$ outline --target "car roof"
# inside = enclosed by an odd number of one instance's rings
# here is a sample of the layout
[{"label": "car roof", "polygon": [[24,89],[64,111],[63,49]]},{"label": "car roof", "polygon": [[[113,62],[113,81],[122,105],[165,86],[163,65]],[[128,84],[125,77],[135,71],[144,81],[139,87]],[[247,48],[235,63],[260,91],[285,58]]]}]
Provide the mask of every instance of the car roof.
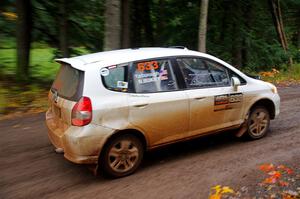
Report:
[{"label": "car roof", "polygon": [[159,57],[178,56],[182,55],[183,56],[196,56],[211,57],[209,55],[195,51],[189,50],[185,48],[165,48],[150,47],[146,48],[138,48],[126,49],[107,51],[90,54],[69,58],[56,59],[57,62],[64,62],[70,64],[74,67],[80,70],[85,70],[88,68],[86,65],[97,63],[102,63],[107,66],[129,62],[137,60],[149,59]]}]

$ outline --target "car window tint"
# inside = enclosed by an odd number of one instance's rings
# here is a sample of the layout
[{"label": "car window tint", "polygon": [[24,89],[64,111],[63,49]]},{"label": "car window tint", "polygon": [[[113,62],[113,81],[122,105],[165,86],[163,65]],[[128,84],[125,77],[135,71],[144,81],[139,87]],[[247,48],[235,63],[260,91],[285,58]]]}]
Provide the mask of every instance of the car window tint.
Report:
[{"label": "car window tint", "polygon": [[218,63],[213,61],[208,60],[204,60],[207,65],[209,71],[215,83],[215,85],[222,86],[228,86],[230,85],[230,81],[228,73],[228,71],[225,67]]},{"label": "car window tint", "polygon": [[112,66],[104,68],[101,69],[100,72],[103,80],[104,86],[110,90],[125,92],[127,92],[128,88],[127,74],[128,66],[126,65],[115,65],[117,66]]},{"label": "car window tint", "polygon": [[170,91],[177,90],[178,86],[174,73],[172,69],[170,60],[150,60],[148,61],[143,61],[134,63],[132,67],[133,67],[132,72],[133,70],[132,76],[134,84],[135,92],[138,93],[150,93],[157,92]]},{"label": "car window tint", "polygon": [[177,59],[177,62],[181,71],[182,71],[186,85],[189,88],[193,88],[210,86],[214,84],[214,81],[207,68],[203,60],[196,58],[179,58],[181,59]]}]

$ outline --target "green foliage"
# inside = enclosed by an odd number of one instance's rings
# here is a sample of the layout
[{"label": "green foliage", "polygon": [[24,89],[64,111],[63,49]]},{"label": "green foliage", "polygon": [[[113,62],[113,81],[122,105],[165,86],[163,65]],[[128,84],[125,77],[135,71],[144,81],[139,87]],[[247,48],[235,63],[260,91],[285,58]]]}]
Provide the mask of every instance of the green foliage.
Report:
[{"label": "green foliage", "polygon": [[14,49],[0,49],[0,74],[7,75],[11,75],[15,74],[16,62],[16,50]]},{"label": "green foliage", "polygon": [[[31,77],[45,81],[51,81],[55,77],[57,69],[58,69],[59,65],[53,61],[53,53],[54,49],[47,47],[49,48],[41,49],[32,49],[31,52],[30,66]],[[0,76],[6,76],[4,75],[14,76],[16,68],[16,50],[14,49],[0,49]]]},{"label": "green foliage", "polygon": [[[73,46],[82,46],[93,51],[98,51],[102,49],[103,43],[102,37],[103,39],[104,20],[103,16],[104,10],[104,0],[84,2],[77,0],[67,3],[68,23],[68,36],[70,48],[73,49]],[[34,30],[33,34],[34,40],[47,42],[47,43],[56,48],[58,48],[59,44],[59,21],[61,21],[61,15],[58,1],[47,1],[33,0],[34,14]]]},{"label": "green foliage", "polygon": [[[237,0],[209,0],[207,43],[207,49],[208,53],[216,56],[236,66],[241,66],[241,70],[252,71],[270,70],[272,68],[285,69],[289,55],[296,62],[300,63],[300,54],[297,35],[300,29],[300,0],[281,1],[284,26],[289,43],[289,50],[288,55],[283,51],[279,43],[267,2],[256,0],[251,1]],[[167,46],[182,45],[192,49],[197,50],[200,1],[196,0],[183,1],[179,0],[169,0],[165,1],[157,0],[131,0],[131,46]],[[59,2],[53,1],[32,0],[33,14],[32,48],[30,66],[31,78],[52,80],[58,67],[52,60],[57,57],[62,57],[59,49],[60,27],[61,15]],[[72,56],[103,50],[104,24],[104,0],[83,2],[76,0],[67,4],[67,10],[69,49]],[[16,20],[6,17],[5,12],[16,13],[14,0],[2,0],[0,14],[0,74],[14,75],[16,64],[15,40]],[[145,12],[149,12],[150,21],[146,21],[147,18]]]}]

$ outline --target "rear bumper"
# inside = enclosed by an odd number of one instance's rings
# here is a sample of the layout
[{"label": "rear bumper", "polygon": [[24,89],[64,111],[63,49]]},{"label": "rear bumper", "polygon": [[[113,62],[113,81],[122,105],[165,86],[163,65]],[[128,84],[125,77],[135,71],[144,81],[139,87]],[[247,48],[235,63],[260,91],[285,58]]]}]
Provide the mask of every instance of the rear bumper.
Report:
[{"label": "rear bumper", "polygon": [[70,161],[74,163],[81,164],[97,164],[99,155],[103,147],[105,142],[108,138],[115,130],[92,124],[87,125],[83,127],[70,126],[65,129],[59,128],[56,125],[53,119],[46,116],[46,125],[48,129],[48,136],[52,144],[57,148],[62,148],[64,151],[64,157]]}]

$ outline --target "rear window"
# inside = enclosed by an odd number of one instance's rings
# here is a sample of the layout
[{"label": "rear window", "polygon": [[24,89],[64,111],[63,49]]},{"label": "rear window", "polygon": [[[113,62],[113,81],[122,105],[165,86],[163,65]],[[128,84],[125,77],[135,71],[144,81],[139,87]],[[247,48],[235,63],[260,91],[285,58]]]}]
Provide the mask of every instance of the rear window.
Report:
[{"label": "rear window", "polygon": [[78,101],[82,95],[83,85],[84,72],[76,69],[67,64],[62,64],[54,82],[51,88],[52,93],[53,92],[57,91],[58,95],[59,96],[66,99],[74,101]]}]

